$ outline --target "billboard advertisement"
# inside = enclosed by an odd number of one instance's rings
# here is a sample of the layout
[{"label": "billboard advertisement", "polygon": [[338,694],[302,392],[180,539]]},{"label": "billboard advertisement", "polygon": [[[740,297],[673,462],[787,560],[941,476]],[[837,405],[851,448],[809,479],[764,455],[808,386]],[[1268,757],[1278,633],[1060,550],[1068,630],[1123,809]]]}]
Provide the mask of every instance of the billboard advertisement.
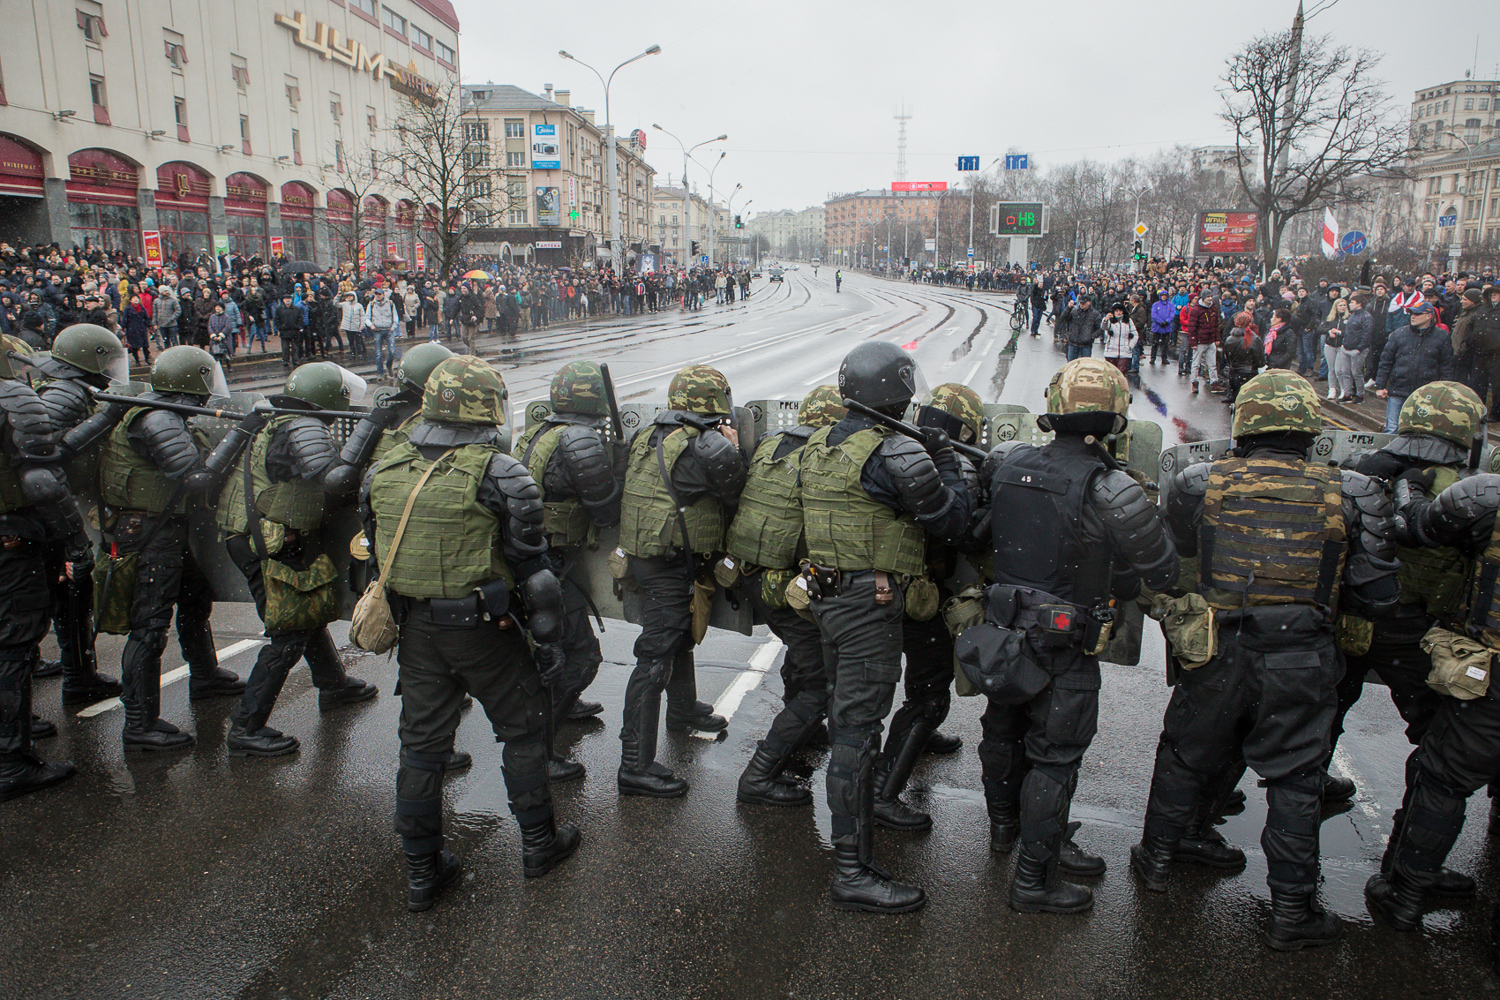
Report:
[{"label": "billboard advertisement", "polygon": [[1042,203],[999,202],[991,206],[991,230],[992,235],[1010,237],[1036,237],[1044,235],[1045,208]]},{"label": "billboard advertisement", "polygon": [[947,191],[947,182],[943,181],[924,182],[920,181],[893,181],[891,187],[891,191]]},{"label": "billboard advertisement", "polygon": [[1207,211],[1199,212],[1196,255],[1252,255],[1257,254],[1258,216],[1255,212]]},{"label": "billboard advertisement", "polygon": [[536,187],[535,192],[536,212],[537,224],[544,227],[561,225],[561,189],[557,187]]},{"label": "billboard advertisement", "polygon": [[160,267],[163,261],[160,231],[142,231],[145,260],[148,267]]},{"label": "billboard advertisement", "polygon": [[532,169],[561,169],[560,148],[557,136],[557,124],[537,124],[533,126],[532,157]]}]

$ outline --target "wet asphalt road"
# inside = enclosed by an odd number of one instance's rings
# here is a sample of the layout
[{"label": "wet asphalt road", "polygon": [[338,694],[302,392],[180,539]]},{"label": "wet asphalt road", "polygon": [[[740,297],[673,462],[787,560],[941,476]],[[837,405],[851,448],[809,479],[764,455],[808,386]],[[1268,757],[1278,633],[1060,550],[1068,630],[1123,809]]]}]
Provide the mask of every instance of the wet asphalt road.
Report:
[{"label": "wet asphalt road", "polygon": [[[1082,768],[1073,817],[1084,822],[1078,840],[1108,860],[1092,913],[1075,917],[1019,916],[1004,905],[1012,860],[990,856],[977,757],[979,699],[957,699],[945,729],[965,738],[961,754],[922,761],[908,797],[934,814],[933,831],[911,837],[878,832],[877,856],[899,876],[923,884],[932,900],[925,910],[898,918],[833,912],[826,903],[828,814],[822,799],[822,756],[808,755],[816,805],[795,811],[735,805],[735,781],[780,703],[771,637],[714,632],[699,650],[700,697],[734,709],[726,738],[665,735],[661,758],[693,784],[680,801],[621,800],[614,791],[619,716],[635,627],[612,620],[602,638],[606,663],[589,695],[607,706],[602,720],[565,727],[559,741],[590,769],[585,781],[558,789],[558,812],[585,830],[579,854],[544,880],[521,878],[518,833],[506,807],[497,747],[477,711],[460,726],[457,746],[475,755],[474,769],[448,778],[447,830],[466,875],[428,914],[404,912],[404,870],[390,823],[396,750],[395,662],[361,655],[350,670],[381,684],[381,699],[320,718],[306,671],[294,671],[271,722],[303,741],[299,755],[271,761],[228,759],[223,748],[229,702],[189,704],[184,681],[166,687],[162,715],[199,734],[193,752],[161,758],[121,754],[118,708],[83,718],[61,715],[56,679],[37,682],[36,708],[63,728],[42,752],[77,762],[81,774],[57,790],[0,805],[0,978],[6,998],[222,998],[1135,997],[1435,997],[1496,995],[1495,978],[1485,971],[1490,903],[1498,890],[1481,795],[1450,864],[1479,878],[1481,901],[1429,915],[1426,935],[1397,935],[1372,923],[1361,899],[1400,793],[1405,736],[1383,688],[1371,687],[1352,713],[1335,767],[1360,785],[1353,807],[1323,823],[1324,902],[1347,921],[1340,946],[1283,957],[1258,942],[1268,898],[1258,837],[1265,803],[1249,776],[1250,807],[1222,828],[1250,857],[1246,872],[1226,879],[1183,865],[1167,897],[1140,891],[1127,869],[1128,846],[1137,839],[1166,692],[1159,635],[1149,634],[1140,667],[1105,666],[1099,735]],[[826,270],[788,272],[785,288],[759,288],[746,307],[663,314],[523,339],[499,359],[518,402],[541,397],[555,367],[579,355],[610,361],[624,397],[656,398],[677,366],[702,359],[723,368],[740,399],[798,396],[831,377],[841,356],[861,336],[911,345],[929,381],[968,380],[988,398],[1034,405],[1061,358],[1048,337],[1011,339],[1002,298],[849,276],[838,296]],[[1161,421],[1167,444],[1227,433],[1226,409],[1216,396],[1190,397],[1173,372],[1147,372],[1131,415]],[[248,673],[259,626],[248,605],[220,605],[214,619],[228,667]],[[121,640],[101,636],[99,662],[117,668]],[[174,644],[163,668],[182,665]]]}]

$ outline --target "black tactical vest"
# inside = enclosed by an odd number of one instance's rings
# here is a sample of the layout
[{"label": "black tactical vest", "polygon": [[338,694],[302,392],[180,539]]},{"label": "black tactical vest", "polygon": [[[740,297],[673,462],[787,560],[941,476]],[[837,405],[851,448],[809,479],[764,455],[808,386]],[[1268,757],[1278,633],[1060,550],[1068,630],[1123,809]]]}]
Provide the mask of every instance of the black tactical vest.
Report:
[{"label": "black tactical vest", "polygon": [[1033,588],[1086,608],[1107,601],[1112,581],[1112,553],[1099,546],[1090,552],[1082,538],[1081,519],[1091,478],[1104,467],[1097,459],[1063,454],[1057,450],[1023,446],[1011,451],[992,479],[991,504],[995,556],[993,577],[996,583]]}]

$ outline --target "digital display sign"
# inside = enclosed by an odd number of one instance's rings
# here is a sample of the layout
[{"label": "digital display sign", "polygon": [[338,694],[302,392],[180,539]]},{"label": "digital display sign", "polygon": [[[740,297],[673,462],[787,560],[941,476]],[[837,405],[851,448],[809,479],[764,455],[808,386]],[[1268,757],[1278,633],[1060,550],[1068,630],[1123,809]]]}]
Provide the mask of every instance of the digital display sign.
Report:
[{"label": "digital display sign", "polygon": [[991,208],[991,231],[993,235],[1005,237],[1022,236],[1043,236],[1043,225],[1044,207],[1042,203],[996,203]]}]

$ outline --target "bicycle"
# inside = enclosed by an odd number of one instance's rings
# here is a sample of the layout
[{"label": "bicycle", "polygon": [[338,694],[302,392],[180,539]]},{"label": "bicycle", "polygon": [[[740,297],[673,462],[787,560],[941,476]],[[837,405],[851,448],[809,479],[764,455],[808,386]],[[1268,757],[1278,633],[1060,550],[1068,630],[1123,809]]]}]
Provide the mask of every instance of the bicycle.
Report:
[{"label": "bicycle", "polygon": [[1029,321],[1029,305],[1023,300],[1017,300],[1013,306],[1010,321],[1010,330],[1019,332],[1024,329]]}]

